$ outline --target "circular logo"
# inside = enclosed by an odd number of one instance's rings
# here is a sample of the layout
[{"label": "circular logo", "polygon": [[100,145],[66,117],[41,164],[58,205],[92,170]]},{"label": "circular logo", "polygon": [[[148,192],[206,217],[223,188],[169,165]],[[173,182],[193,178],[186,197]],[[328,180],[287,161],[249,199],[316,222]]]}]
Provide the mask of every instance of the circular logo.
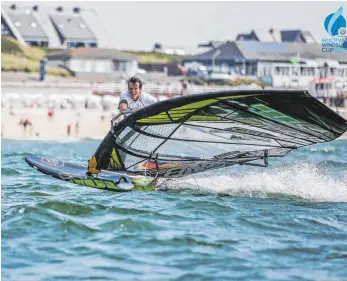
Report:
[{"label": "circular logo", "polygon": [[346,28],[343,27],[339,29],[339,36],[346,36],[346,32],[347,34],[346,29]]},{"label": "circular logo", "polygon": [[324,22],[324,26],[327,32],[332,36],[340,35],[339,34],[339,30],[342,28],[346,28],[346,19],[345,19],[342,14],[343,8],[342,5],[336,12],[331,14],[327,16]]},{"label": "circular logo", "polygon": [[61,161],[51,158],[42,157],[41,159],[41,163],[42,162],[47,165],[54,166],[64,166],[64,162],[62,161]]}]

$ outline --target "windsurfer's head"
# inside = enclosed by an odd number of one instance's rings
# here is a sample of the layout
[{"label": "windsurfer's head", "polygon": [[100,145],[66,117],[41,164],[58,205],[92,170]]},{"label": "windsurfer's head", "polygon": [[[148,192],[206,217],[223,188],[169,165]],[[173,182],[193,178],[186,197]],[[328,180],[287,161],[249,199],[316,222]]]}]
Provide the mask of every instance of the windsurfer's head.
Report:
[{"label": "windsurfer's head", "polygon": [[128,82],[128,90],[131,97],[135,102],[140,96],[142,87],[142,83],[140,79],[134,76],[130,78]]}]

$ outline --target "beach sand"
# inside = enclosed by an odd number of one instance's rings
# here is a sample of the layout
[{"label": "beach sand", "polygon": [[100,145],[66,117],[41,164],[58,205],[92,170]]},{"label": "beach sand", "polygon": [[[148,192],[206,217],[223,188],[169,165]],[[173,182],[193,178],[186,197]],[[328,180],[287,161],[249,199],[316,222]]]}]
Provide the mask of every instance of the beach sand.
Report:
[{"label": "beach sand", "polygon": [[[48,117],[48,109],[31,108],[23,109],[13,109],[12,114],[9,108],[3,108],[1,114],[1,129],[2,139],[28,139],[51,140],[57,140],[69,138],[94,138],[101,139],[107,134],[110,129],[110,121],[112,118],[112,112],[93,109],[67,110],[62,110],[56,109],[52,118]],[[19,125],[21,118],[28,118],[32,124],[32,126],[27,126],[25,131],[23,125]],[[68,123],[71,127],[70,135],[68,135],[67,130]],[[78,128],[75,126],[78,122]],[[100,118],[104,115],[104,119]]]}]

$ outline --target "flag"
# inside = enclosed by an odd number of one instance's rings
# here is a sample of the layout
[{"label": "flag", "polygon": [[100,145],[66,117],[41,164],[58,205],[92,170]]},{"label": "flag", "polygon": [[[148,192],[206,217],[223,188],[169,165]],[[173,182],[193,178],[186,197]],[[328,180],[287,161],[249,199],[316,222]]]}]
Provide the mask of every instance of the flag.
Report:
[{"label": "flag", "polygon": [[298,53],[297,55],[290,58],[290,62],[293,64],[298,64],[300,61],[300,56]]}]

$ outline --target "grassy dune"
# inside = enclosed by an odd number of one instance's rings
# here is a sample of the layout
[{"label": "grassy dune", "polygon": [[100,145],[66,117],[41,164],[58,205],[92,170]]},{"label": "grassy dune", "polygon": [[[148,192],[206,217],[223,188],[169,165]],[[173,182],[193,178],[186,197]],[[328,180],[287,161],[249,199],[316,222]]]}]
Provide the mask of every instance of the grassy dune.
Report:
[{"label": "grassy dune", "polygon": [[133,55],[137,57],[140,63],[162,63],[177,62],[177,63],[181,62],[184,57],[183,56],[175,55],[170,55],[161,53],[153,52],[154,51],[149,52],[131,51],[123,51],[129,55]]},{"label": "grassy dune", "polygon": [[[40,68],[40,60],[46,56],[47,50],[42,48],[22,46],[15,40],[13,38],[2,36],[1,39],[1,70],[4,71],[34,72],[39,72]],[[69,72],[63,68],[47,66],[47,74],[67,77],[71,76]]]}]

